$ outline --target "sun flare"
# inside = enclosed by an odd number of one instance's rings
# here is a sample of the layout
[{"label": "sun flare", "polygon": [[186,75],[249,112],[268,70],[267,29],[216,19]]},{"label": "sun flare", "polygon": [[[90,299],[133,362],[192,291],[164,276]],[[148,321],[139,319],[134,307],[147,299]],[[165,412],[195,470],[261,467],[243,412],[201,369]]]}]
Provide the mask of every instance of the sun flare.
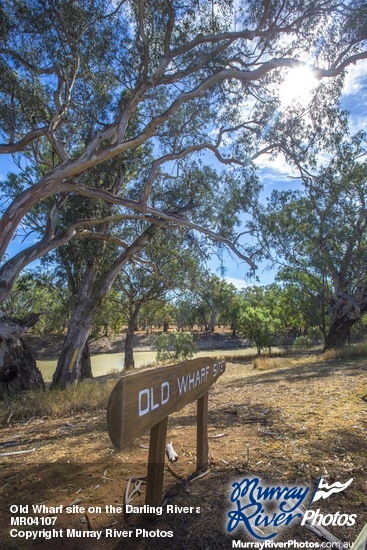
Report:
[{"label": "sun flare", "polygon": [[279,96],[283,108],[288,106],[294,102],[305,105],[311,100],[312,91],[318,86],[318,81],[315,77],[313,71],[307,67],[299,67],[297,68],[291,69],[290,68],[279,89]]}]

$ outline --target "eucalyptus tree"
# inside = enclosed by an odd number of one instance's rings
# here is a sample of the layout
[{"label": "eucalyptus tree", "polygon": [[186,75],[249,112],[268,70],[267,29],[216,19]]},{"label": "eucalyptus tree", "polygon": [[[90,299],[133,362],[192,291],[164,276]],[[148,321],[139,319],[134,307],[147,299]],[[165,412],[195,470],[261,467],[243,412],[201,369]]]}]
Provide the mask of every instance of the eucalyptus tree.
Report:
[{"label": "eucalyptus tree", "polygon": [[163,327],[163,331],[167,332],[170,324],[174,319],[173,315],[175,310],[173,306],[165,299],[154,299],[143,304],[141,308],[138,323],[138,329],[146,331],[146,334],[152,333],[154,327],[159,330]]},{"label": "eucalyptus tree", "polygon": [[[106,221],[120,227],[131,222],[141,222],[141,235],[134,232],[121,248],[113,268],[93,300],[94,305],[106,295],[121,268],[149,240],[157,225],[172,229],[183,227],[228,245],[253,267],[253,263],[244,243],[234,234],[237,200],[244,195],[240,187],[232,188],[230,176],[221,179],[222,196],[232,195],[225,212],[214,219],[197,214],[197,202],[165,201],[165,194],[156,193],[157,188],[173,189],[181,178],[173,168],[185,159],[205,152],[225,167],[241,166],[246,186],[251,180],[251,161],[261,153],[283,149],[290,155],[302,152],[302,136],[319,132],[321,111],[325,116],[324,127],[328,125],[329,111],[318,108],[314,122],[301,123],[299,113],[277,113],[279,103],[271,87],[282,79],[286,69],[311,64],[318,79],[338,78],[349,64],[365,58],[364,2],[314,0],[281,2],[242,0],[235,2],[189,0],[183,5],[170,1],[95,0],[91,2],[15,0],[2,4],[0,41],[1,87],[0,153],[17,155],[24,169],[32,165],[37,168],[18,195],[5,197],[0,226],[0,303],[8,296],[18,275],[29,263],[74,238],[83,238],[88,231],[90,238],[112,240],[104,228]],[[137,175],[134,185],[119,188],[94,186],[84,177],[94,168],[122,154],[127,161],[144,145],[150,146],[154,156],[144,160],[146,176]],[[112,214],[73,220],[67,228],[58,224],[65,196],[83,197],[117,206]],[[47,221],[34,243],[25,242],[18,254],[6,256],[12,239],[22,226],[23,219],[45,201],[49,203]],[[79,333],[70,332],[77,340],[67,364],[78,372],[81,353],[88,335],[92,314],[83,315]],[[317,106],[334,101],[339,87],[326,85],[319,94]],[[300,137],[288,143],[289,128]],[[247,200],[238,207],[246,208]]]},{"label": "eucalyptus tree", "polygon": [[192,299],[196,306],[197,315],[199,324],[205,325],[205,330],[212,332],[215,330],[219,316],[226,313],[230,304],[234,299],[236,292],[234,285],[228,283],[223,279],[207,271],[201,274],[195,284],[192,294]]},{"label": "eucalyptus tree", "polygon": [[241,310],[243,307],[243,297],[240,292],[241,291],[237,291],[231,295],[231,299],[229,301],[225,306],[224,311],[221,312],[220,319],[230,326],[232,333],[233,337],[237,336],[238,326],[238,321]]},{"label": "eucalyptus tree", "polygon": [[274,192],[267,207],[257,217],[258,226],[261,230],[261,240],[266,250],[265,254],[276,262],[287,266],[288,278],[291,271],[294,281],[301,283],[308,279],[311,291],[313,286],[319,297],[324,317],[323,323],[325,327],[325,348],[332,348],[344,345],[350,333],[351,328],[367,310],[367,282],[366,278],[367,256],[367,223],[366,210],[367,192],[365,134],[361,133],[338,144],[333,157],[313,175],[303,170],[304,189],[300,191]]},{"label": "eucalyptus tree", "polygon": [[191,240],[186,240],[184,235],[178,236],[167,231],[161,231],[155,235],[138,256],[128,262],[121,270],[116,279],[114,287],[120,298],[120,307],[122,306],[127,324],[124,365],[126,369],[134,368],[134,360],[133,349],[134,335],[138,322],[141,309],[150,302],[161,302],[161,309],[164,309],[164,302],[174,295],[179,294],[191,286],[198,273],[200,258],[192,246]]},{"label": "eucalyptus tree", "polygon": [[[97,218],[105,220],[92,229],[84,228],[77,238],[70,240],[56,249],[51,259],[58,265],[58,272],[65,275],[73,301],[72,313],[53,379],[52,387],[59,386],[63,387],[71,380],[77,380],[92,376],[88,339],[89,333],[95,322],[102,300],[108,292],[104,289],[100,295],[101,289],[111,273],[118,274],[118,262],[124,265],[127,245],[123,238],[127,234],[131,237],[135,231],[134,220],[118,229],[112,227],[109,220],[115,209],[114,205],[99,201],[92,201],[87,197],[70,196],[65,199],[63,207],[59,214],[59,225],[64,228],[68,228],[80,219]],[[129,167],[125,167],[124,158],[112,159],[101,166],[97,166],[86,174],[86,179],[91,185],[100,188],[113,188],[117,193],[131,181],[131,173],[136,171],[141,154],[137,154],[130,159]],[[139,250],[139,241],[136,245],[136,250]]]},{"label": "eucalyptus tree", "polygon": [[281,321],[273,315],[269,308],[265,306],[252,306],[247,303],[241,311],[238,321],[238,327],[243,336],[247,337],[254,341],[255,343],[258,355],[260,355],[263,348],[268,348],[270,353],[273,344],[278,331],[281,325]]},{"label": "eucalyptus tree", "polygon": [[185,292],[175,301],[174,305],[175,307],[174,316],[177,328],[177,330],[183,332],[185,329],[192,330],[197,322],[197,311],[195,305],[189,292]]},{"label": "eucalyptus tree", "polygon": [[300,317],[292,306],[292,299],[288,294],[287,290],[277,283],[273,283],[265,286],[250,286],[241,291],[241,298],[244,305],[248,305],[254,307],[258,307],[265,308],[271,312],[272,316],[281,320],[283,329],[297,326],[298,322],[303,323]]},{"label": "eucalyptus tree", "polygon": [[59,278],[55,278],[54,273],[41,272],[40,269],[26,272],[19,277],[16,282],[12,293],[3,305],[5,313],[9,316],[19,318],[27,317],[30,311],[38,312],[40,316],[33,328],[34,333],[42,335],[61,334],[67,328],[69,312],[69,301],[70,297],[67,287]]},{"label": "eucalyptus tree", "polygon": [[[179,241],[183,238],[190,244],[190,257],[194,257],[193,247],[199,248],[203,255],[208,245],[197,238],[190,228],[181,228],[176,239],[169,239],[168,230],[175,229],[163,219],[148,224],[138,216],[128,215],[124,224],[112,224],[114,216],[111,211],[109,216],[102,216],[103,222],[93,231],[84,229],[78,237],[87,241],[92,252],[81,257],[82,249],[72,241],[59,249],[63,255],[63,249],[77,250],[78,266],[86,262],[85,270],[75,297],[75,305],[66,336],[53,379],[52,387],[63,387],[71,380],[79,380],[85,370],[90,370],[86,343],[98,306],[109,291],[115,280],[122,272],[129,260],[145,262],[148,253],[151,262],[158,265],[162,264],[162,254],[165,249],[165,259],[171,258],[171,277],[177,276],[179,266],[174,268],[174,254],[181,254],[181,264],[185,256]],[[173,184],[171,177],[162,177],[155,187],[151,200],[163,210],[174,210],[178,213],[192,213],[196,220],[209,220],[228,235],[232,228],[228,222],[223,226],[222,215],[227,213],[232,209],[233,193],[238,192],[239,185],[243,190],[242,204],[250,203],[252,198],[248,188],[255,186],[257,180],[242,170],[237,170],[225,175],[202,163],[183,161],[176,168]],[[126,342],[128,363],[132,364],[132,333],[130,325]],[[157,246],[157,236],[163,230],[167,231],[167,238],[160,237],[160,247]],[[230,185],[223,191],[220,182],[230,180]],[[133,192],[135,182],[127,179],[129,185]],[[94,208],[101,208],[101,203],[91,203]],[[111,205],[102,204],[103,209],[112,209]],[[231,224],[235,223],[237,219],[233,214]],[[142,291],[146,290],[145,285],[141,279]],[[187,265],[181,265],[181,270],[188,269]],[[127,170],[124,170],[124,182],[127,177]],[[167,249],[167,242],[172,246],[172,250]],[[125,279],[128,289],[132,285]],[[121,185],[119,176],[116,184]],[[116,249],[111,249],[110,245],[115,245]],[[75,209],[70,210],[75,216]],[[92,239],[99,239],[94,244]],[[134,282],[136,288],[137,282],[135,277]],[[59,217],[64,218],[65,212]],[[131,311],[128,317],[130,323]],[[96,167],[97,172],[101,169]]]},{"label": "eucalyptus tree", "polygon": [[280,312],[283,325],[291,328],[294,335],[301,335],[304,331],[308,332],[310,328],[316,328],[325,341],[330,325],[330,297],[332,294],[332,285],[329,277],[326,272],[321,272],[317,273],[310,270],[306,271],[287,267],[281,269],[278,273],[276,278],[282,289]]}]

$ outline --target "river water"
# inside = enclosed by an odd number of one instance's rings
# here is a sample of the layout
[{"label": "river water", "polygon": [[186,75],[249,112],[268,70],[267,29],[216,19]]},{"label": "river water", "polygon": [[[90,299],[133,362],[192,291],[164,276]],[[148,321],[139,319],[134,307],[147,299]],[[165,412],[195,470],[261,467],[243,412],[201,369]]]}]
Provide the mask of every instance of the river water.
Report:
[{"label": "river water", "polygon": [[[103,354],[95,355],[91,357],[92,370],[93,376],[101,376],[109,373],[123,370],[124,357],[124,353],[113,353],[111,354]],[[233,356],[247,356],[256,354],[256,348],[245,348],[247,349],[221,350],[217,350],[201,351],[194,355],[194,358],[198,357]],[[45,381],[50,381],[55,370],[56,366],[57,358],[50,360],[37,360],[37,366],[41,372]],[[155,361],[156,355],[156,351],[138,351],[134,353],[135,365],[137,367],[145,366]]]}]

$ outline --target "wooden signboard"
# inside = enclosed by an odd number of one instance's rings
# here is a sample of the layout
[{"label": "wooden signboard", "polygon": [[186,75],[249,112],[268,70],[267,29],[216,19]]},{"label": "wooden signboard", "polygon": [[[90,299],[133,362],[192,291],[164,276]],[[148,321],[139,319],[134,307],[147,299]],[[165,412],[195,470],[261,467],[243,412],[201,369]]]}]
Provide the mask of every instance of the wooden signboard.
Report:
[{"label": "wooden signboard", "polygon": [[115,447],[120,450],[150,429],[151,431],[148,465],[146,504],[157,506],[161,504],[162,495],[167,425],[168,416],[172,413],[180,410],[187,404],[197,400],[197,469],[202,468],[208,464],[207,416],[208,404],[208,391],[211,386],[225,370],[225,361],[208,358],[199,358],[194,360],[186,361],[178,365],[158,368],[125,375],[116,385],[112,391],[108,402],[107,415],[108,429],[110,438]]},{"label": "wooden signboard", "polygon": [[108,429],[111,441],[117,449],[121,449],[172,413],[180,410],[187,404],[197,400],[207,392],[210,387],[225,370],[225,361],[208,358],[201,358],[184,362],[176,366],[160,367],[155,369],[132,373],[123,377],[115,386],[109,398],[107,413]]}]

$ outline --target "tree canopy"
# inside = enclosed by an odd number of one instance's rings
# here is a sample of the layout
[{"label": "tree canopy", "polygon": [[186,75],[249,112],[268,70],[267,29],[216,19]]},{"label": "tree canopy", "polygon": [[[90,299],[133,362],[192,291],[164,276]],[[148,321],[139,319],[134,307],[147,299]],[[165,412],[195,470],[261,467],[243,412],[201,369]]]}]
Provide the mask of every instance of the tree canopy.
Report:
[{"label": "tree canopy", "polygon": [[[64,385],[71,371],[77,380],[81,372],[80,360],[91,326],[94,309],[106,296],[124,265],[139,253],[159,228],[187,232],[205,251],[212,240],[226,245],[254,270],[253,252],[240,222],[240,214],[249,211],[256,202],[259,185],[253,161],[262,154],[283,152],[288,160],[299,165],[316,153],[321,137],[325,146],[336,120],[344,117],[337,105],[346,67],[366,57],[365,0],[289,0],[285,2],[255,1],[189,0],[183,4],[167,0],[95,0],[91,1],[15,0],[2,4],[0,43],[1,92],[0,119],[0,153],[15,155],[20,173],[8,177],[5,183],[0,226],[0,305],[9,295],[18,275],[27,265],[75,239],[103,241],[114,246],[113,261],[99,286],[95,287],[97,264],[88,264],[80,280],[65,346],[59,362]],[[310,107],[294,106],[283,109],[277,91],[287,71],[297,67],[310,67],[320,83]],[[13,238],[25,229],[28,238],[12,257],[8,248]],[[85,208],[77,208],[82,198]]]},{"label": "tree canopy", "polygon": [[[275,118],[277,104],[275,91],[271,91],[272,82],[279,83],[284,69],[311,63],[318,78],[338,77],[350,63],[366,57],[364,49],[365,29],[359,22],[365,6],[363,2],[292,1],[284,3],[244,1],[237,3],[193,0],[181,6],[167,0],[161,2],[125,1],[64,2],[8,1],[2,8],[2,36],[0,47],[2,107],[0,152],[21,154],[27,166],[37,167],[18,195],[10,200],[0,220],[0,253],[2,258],[22,219],[42,201],[52,198],[48,215],[38,242],[22,252],[22,256],[3,266],[1,275],[3,298],[9,290],[14,279],[9,275],[61,243],[103,223],[99,217],[78,220],[59,234],[57,220],[63,194],[82,196],[118,205],[112,219],[117,222],[132,218],[152,223],[186,226],[234,246],[229,221],[234,224],[238,202],[245,208],[248,195],[242,188],[249,180],[249,162],[261,152],[291,147],[288,123],[298,135],[302,128],[291,113]],[[228,201],[224,227],[219,216],[212,220],[199,220],[193,213],[202,201],[201,193],[181,194],[177,188],[191,173],[179,167],[184,158],[208,150],[221,164],[240,167],[242,184],[234,186],[227,178],[218,180],[227,197],[229,190],[237,207],[231,211]],[[140,174],[122,191],[90,184],[84,177],[90,169],[118,156],[128,165],[134,151],[148,144],[154,151],[153,157],[146,157],[145,176]],[[253,264],[243,248],[241,255]]]}]

